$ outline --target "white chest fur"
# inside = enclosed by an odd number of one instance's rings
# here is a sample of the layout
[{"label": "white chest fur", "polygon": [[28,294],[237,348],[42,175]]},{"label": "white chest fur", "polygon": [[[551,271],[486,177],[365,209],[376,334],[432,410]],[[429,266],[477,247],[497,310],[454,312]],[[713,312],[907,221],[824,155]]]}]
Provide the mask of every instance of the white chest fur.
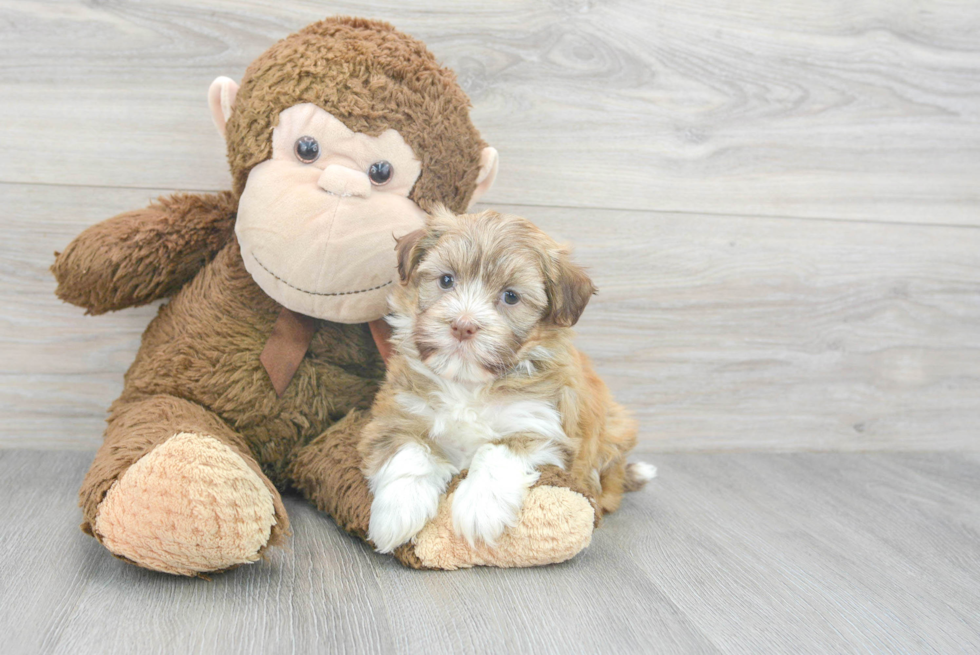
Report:
[{"label": "white chest fur", "polygon": [[473,389],[450,381],[443,381],[439,389],[423,397],[403,392],[397,395],[397,401],[409,413],[424,418],[429,424],[429,438],[438,444],[452,463],[459,469],[468,468],[474,453],[482,445],[514,434],[533,433],[552,441],[563,441],[567,439],[562,427],[561,417],[553,404],[544,401],[514,398],[490,397],[482,387]]}]

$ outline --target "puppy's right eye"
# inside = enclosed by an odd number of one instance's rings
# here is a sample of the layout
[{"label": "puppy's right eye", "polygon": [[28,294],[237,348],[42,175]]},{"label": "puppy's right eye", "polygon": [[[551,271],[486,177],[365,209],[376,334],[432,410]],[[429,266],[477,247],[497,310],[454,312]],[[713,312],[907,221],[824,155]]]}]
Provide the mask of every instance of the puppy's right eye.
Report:
[{"label": "puppy's right eye", "polygon": [[307,136],[303,136],[298,139],[295,144],[294,149],[297,159],[304,163],[308,164],[317,160],[320,155],[320,150],[318,142],[313,137]]},{"label": "puppy's right eye", "polygon": [[451,289],[454,285],[455,281],[453,275],[449,274],[443,274],[439,280],[439,285],[442,289],[447,290]]}]

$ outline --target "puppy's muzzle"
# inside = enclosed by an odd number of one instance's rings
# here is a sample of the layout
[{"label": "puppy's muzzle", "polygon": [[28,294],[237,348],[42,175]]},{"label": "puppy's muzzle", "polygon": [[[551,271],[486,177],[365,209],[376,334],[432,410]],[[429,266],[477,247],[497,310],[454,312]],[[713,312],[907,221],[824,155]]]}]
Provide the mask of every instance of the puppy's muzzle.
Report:
[{"label": "puppy's muzzle", "polygon": [[454,337],[461,342],[473,338],[480,329],[480,327],[475,323],[469,320],[463,319],[456,319],[451,324],[451,331]]}]

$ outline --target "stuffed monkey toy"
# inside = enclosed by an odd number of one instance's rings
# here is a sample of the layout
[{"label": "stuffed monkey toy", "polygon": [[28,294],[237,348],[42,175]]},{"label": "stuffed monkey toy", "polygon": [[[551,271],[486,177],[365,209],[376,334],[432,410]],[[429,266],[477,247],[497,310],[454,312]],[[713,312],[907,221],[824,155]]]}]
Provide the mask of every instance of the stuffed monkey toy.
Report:
[{"label": "stuffed monkey toy", "polygon": [[[423,225],[424,212],[440,203],[460,213],[490,187],[497,171],[497,152],[485,145],[469,119],[469,102],[450,70],[440,67],[422,43],[379,21],[338,17],[318,22],[280,41],[250,65],[240,85],[219,77],[208,92],[212,116],[226,140],[233,190],[205,195],[176,194],[84,230],[54,261],[58,297],[96,314],[170,298],[147,328],[120,397],[110,407],[104,440],[79,492],[83,530],[120,558],[155,571],[200,576],[255,561],[291,533],[279,490],[296,489],[350,533],[366,539],[372,497],[360,469],[357,440],[384,373],[386,294],[396,277],[395,239]],[[418,568],[452,569],[476,565],[527,566],[567,560],[589,544],[596,515],[592,498],[557,468],[545,471],[527,496],[519,521],[493,546],[470,544],[454,533],[450,514],[452,483],[438,513],[415,539],[394,552],[401,563]]]}]

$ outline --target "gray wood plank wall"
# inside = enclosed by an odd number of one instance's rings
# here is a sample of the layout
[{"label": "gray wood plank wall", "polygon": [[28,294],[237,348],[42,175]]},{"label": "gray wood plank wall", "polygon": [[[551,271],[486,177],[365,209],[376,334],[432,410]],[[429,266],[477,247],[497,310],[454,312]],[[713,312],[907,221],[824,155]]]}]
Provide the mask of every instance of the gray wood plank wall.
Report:
[{"label": "gray wood plank wall", "polygon": [[2,2],[0,8],[0,195],[4,236],[0,243],[0,446],[87,448],[99,444],[104,410],[118,392],[153,307],[93,318],[55,300],[48,268],[53,254],[86,226],[172,190],[216,190],[229,187],[222,142],[211,125],[204,96],[211,79],[223,73],[239,79],[248,63],[278,38],[327,14],[346,13],[384,18],[425,41],[441,60],[455,69],[474,103],[473,120],[502,155],[501,177],[484,205],[519,213],[574,244],[602,290],[580,324],[580,344],[642,424],[641,450],[924,450],[980,447],[980,4],[972,1],[769,2],[477,1],[338,3],[280,2]]}]

